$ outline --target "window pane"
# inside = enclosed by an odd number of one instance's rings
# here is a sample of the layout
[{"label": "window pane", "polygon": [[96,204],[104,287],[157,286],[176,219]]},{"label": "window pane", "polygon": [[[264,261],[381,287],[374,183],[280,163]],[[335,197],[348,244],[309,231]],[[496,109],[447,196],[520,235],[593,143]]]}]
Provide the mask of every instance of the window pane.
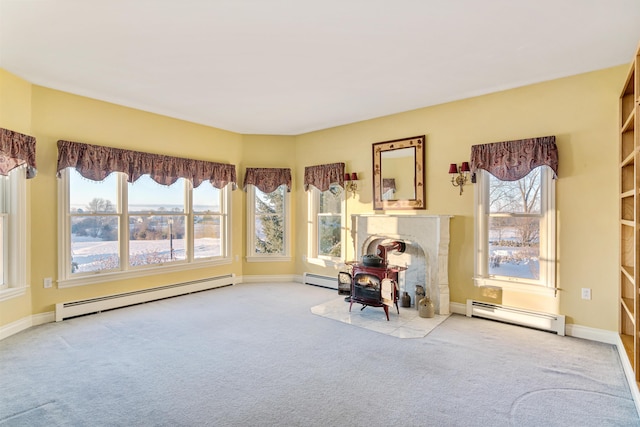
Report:
[{"label": "window pane", "polygon": [[221,245],[221,215],[194,215],[194,259],[222,256]]},{"label": "window pane", "polygon": [[[6,241],[5,237],[6,223],[6,216],[0,213],[0,286],[5,286],[5,267],[4,263],[5,257],[5,249]],[[2,190],[0,187],[0,197],[2,196]],[[3,184],[0,181],[0,186]]]},{"label": "window pane", "polygon": [[319,213],[334,213],[339,214],[341,211],[341,207],[343,188],[335,184],[332,184],[328,191],[320,192],[319,209]]},{"label": "window pane", "polygon": [[152,180],[148,175],[142,175],[136,182],[128,184],[128,208],[130,213],[157,213],[170,212],[181,213],[185,212],[184,205],[184,179],[180,178],[175,183],[170,186],[161,185]]},{"label": "window pane", "polygon": [[118,218],[114,216],[96,216],[74,215],[71,219],[71,273],[89,272],[103,270],[109,270],[119,268],[120,262],[118,243]]},{"label": "window pane", "polygon": [[5,259],[8,249],[8,241],[6,233],[8,217],[8,204],[7,200],[8,196],[8,177],[0,175],[0,287],[4,287],[6,283]]},{"label": "window pane", "polygon": [[318,254],[323,256],[340,257],[341,253],[341,216],[330,216],[320,215],[318,218]]},{"label": "window pane", "polygon": [[489,217],[489,275],[505,276],[536,280],[540,279],[539,256],[540,242],[539,238],[540,224],[540,219],[536,217]]},{"label": "window pane", "polygon": [[490,178],[490,213],[541,213],[541,168],[536,168],[523,178],[516,181],[502,181],[487,172],[487,174]]},{"label": "window pane", "polygon": [[221,212],[221,202],[222,190],[214,187],[208,182],[203,182],[201,185],[193,189],[192,197],[193,209],[193,213],[208,213],[213,212],[217,213]]},{"label": "window pane", "polygon": [[81,176],[75,169],[69,168],[69,178],[70,186],[69,192],[71,213],[87,213],[110,212],[115,212],[117,205],[117,173],[112,173],[102,181],[95,181],[89,180]]},{"label": "window pane", "polygon": [[262,254],[284,254],[284,210],[285,186],[281,186],[271,193],[264,193],[255,187],[255,253]]},{"label": "window pane", "polygon": [[144,265],[166,263],[185,259],[185,248],[184,244],[185,230],[185,215],[139,215],[129,217],[129,261],[131,266],[139,266]]}]

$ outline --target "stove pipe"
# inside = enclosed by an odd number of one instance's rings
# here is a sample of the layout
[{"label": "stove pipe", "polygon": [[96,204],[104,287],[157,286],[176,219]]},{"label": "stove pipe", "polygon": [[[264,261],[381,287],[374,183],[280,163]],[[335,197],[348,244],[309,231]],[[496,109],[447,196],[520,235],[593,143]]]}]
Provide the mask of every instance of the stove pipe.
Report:
[{"label": "stove pipe", "polygon": [[406,248],[406,244],[401,241],[394,241],[384,244],[378,245],[376,249],[377,255],[383,259],[383,265],[387,265],[387,253],[394,252],[400,254],[405,252]]}]

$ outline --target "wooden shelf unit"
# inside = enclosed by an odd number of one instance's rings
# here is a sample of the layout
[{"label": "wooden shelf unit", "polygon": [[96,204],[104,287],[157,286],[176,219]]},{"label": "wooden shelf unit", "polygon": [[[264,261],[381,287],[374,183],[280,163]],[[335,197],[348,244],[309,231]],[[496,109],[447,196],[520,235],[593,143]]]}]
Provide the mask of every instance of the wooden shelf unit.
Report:
[{"label": "wooden shelf unit", "polygon": [[619,333],[627,355],[636,377],[636,382],[640,382],[640,213],[640,121],[639,117],[640,107],[640,47],[639,45],[620,96],[619,147],[619,159],[620,177],[619,186],[620,202],[619,207],[620,223],[620,249],[619,298]]}]

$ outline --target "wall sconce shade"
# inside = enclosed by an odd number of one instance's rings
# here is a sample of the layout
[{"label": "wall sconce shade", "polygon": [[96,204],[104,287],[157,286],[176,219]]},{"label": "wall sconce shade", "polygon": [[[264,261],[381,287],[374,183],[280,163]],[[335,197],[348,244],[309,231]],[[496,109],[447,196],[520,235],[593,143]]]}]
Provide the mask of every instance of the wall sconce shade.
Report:
[{"label": "wall sconce shade", "polygon": [[353,172],[354,173],[345,173],[344,175],[344,179],[345,183],[344,188],[347,193],[352,193],[354,198],[355,198],[355,194],[357,191],[357,184],[358,178],[357,173]]},{"label": "wall sconce shade", "polygon": [[450,164],[449,170],[449,174],[452,174],[451,182],[454,187],[460,187],[460,194],[461,196],[463,191],[463,187],[468,181],[468,176],[470,169],[469,162],[464,162],[458,167],[456,163]]}]

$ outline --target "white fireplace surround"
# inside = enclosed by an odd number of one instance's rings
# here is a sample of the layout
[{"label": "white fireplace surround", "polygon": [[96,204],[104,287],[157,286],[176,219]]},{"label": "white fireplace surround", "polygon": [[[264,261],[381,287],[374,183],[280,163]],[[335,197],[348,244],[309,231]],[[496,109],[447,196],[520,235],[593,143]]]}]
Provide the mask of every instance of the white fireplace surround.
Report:
[{"label": "white fireplace surround", "polygon": [[375,253],[377,245],[383,241],[394,240],[400,240],[407,243],[407,252],[395,260],[390,255],[389,262],[407,266],[405,288],[414,299],[415,284],[421,284],[425,286],[426,294],[433,300],[437,314],[449,314],[450,297],[448,275],[448,265],[450,234],[449,229],[451,215],[363,215],[351,215],[352,223],[352,236],[354,240],[357,260],[361,259],[364,254]]}]

